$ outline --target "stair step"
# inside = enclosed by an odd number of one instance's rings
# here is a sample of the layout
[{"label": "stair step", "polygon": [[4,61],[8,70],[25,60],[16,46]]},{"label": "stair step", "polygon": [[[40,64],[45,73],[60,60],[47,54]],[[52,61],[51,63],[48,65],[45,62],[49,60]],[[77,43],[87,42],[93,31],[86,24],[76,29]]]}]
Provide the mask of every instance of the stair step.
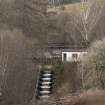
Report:
[{"label": "stair step", "polygon": [[45,85],[49,85],[53,82],[43,82],[39,84]]},{"label": "stair step", "polygon": [[49,98],[51,96],[49,95],[43,95],[38,97],[42,98]]},{"label": "stair step", "polygon": [[50,97],[52,92],[53,76],[53,71],[51,70],[46,70],[48,69],[45,70],[40,72],[40,75],[37,89],[37,96],[40,100],[41,98],[45,99]]},{"label": "stair step", "polygon": [[47,94],[51,93],[51,91],[40,91],[41,94]]},{"label": "stair step", "polygon": [[41,80],[51,80],[53,78],[41,78]]},{"label": "stair step", "polygon": [[48,73],[41,75],[43,76],[52,76],[52,74],[46,74]]},{"label": "stair step", "polygon": [[40,86],[40,88],[44,89],[48,89],[52,87],[50,86]]}]

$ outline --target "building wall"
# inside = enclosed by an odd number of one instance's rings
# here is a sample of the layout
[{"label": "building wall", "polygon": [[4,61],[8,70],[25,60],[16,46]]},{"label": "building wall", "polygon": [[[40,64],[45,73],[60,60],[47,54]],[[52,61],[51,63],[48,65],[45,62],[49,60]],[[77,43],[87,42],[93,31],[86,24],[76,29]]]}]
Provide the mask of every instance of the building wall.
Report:
[{"label": "building wall", "polygon": [[76,61],[80,61],[81,57],[85,56],[87,53],[88,52],[62,52],[62,62],[66,61],[69,62]]}]

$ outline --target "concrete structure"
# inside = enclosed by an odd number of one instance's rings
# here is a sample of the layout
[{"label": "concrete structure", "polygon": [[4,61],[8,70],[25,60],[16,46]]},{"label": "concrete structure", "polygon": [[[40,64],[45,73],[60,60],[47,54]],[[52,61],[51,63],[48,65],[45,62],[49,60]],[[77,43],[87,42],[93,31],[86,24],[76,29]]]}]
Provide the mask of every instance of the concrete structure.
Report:
[{"label": "concrete structure", "polygon": [[76,51],[74,52],[62,52],[62,62],[66,62],[64,61],[69,62],[80,61],[82,57],[86,55],[87,53],[88,52],[84,52],[80,51],[82,52],[78,51],[80,52]]},{"label": "concrete structure", "polygon": [[58,60],[62,62],[66,61],[67,62],[76,61],[80,61],[81,57],[87,54],[87,48],[89,47],[89,43],[85,43],[85,41],[83,44],[79,44],[78,42],[78,44],[70,43],[47,43],[43,44],[43,48],[45,48],[48,50],[42,50],[44,51],[42,56],[39,55],[41,55],[39,50],[38,56],[37,54],[36,57],[37,58],[39,56],[39,58],[44,57],[44,58],[47,62],[47,59],[51,59],[52,62],[54,59],[58,61]]}]

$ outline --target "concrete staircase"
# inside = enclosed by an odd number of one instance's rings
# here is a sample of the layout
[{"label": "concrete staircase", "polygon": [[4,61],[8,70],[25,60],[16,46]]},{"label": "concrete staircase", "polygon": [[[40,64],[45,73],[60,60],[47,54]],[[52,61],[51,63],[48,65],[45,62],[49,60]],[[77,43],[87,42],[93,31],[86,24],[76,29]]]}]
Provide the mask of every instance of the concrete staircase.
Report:
[{"label": "concrete staircase", "polygon": [[37,98],[40,99],[47,99],[51,96],[52,92],[53,79],[53,75],[54,75],[52,71],[50,70],[44,70],[40,72],[40,75],[38,83],[37,92]]}]

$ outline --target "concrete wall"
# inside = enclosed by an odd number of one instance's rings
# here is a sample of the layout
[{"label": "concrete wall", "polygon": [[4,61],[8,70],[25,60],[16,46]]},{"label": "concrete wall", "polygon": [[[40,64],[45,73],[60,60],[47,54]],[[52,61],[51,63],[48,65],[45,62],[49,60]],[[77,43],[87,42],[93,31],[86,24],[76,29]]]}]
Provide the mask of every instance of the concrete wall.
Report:
[{"label": "concrete wall", "polygon": [[[80,61],[81,58],[87,54],[87,52],[62,52],[62,62],[67,61],[67,62],[74,61]],[[66,59],[64,59],[64,54],[66,54]],[[77,56],[78,57],[75,56],[76,54]]]}]

